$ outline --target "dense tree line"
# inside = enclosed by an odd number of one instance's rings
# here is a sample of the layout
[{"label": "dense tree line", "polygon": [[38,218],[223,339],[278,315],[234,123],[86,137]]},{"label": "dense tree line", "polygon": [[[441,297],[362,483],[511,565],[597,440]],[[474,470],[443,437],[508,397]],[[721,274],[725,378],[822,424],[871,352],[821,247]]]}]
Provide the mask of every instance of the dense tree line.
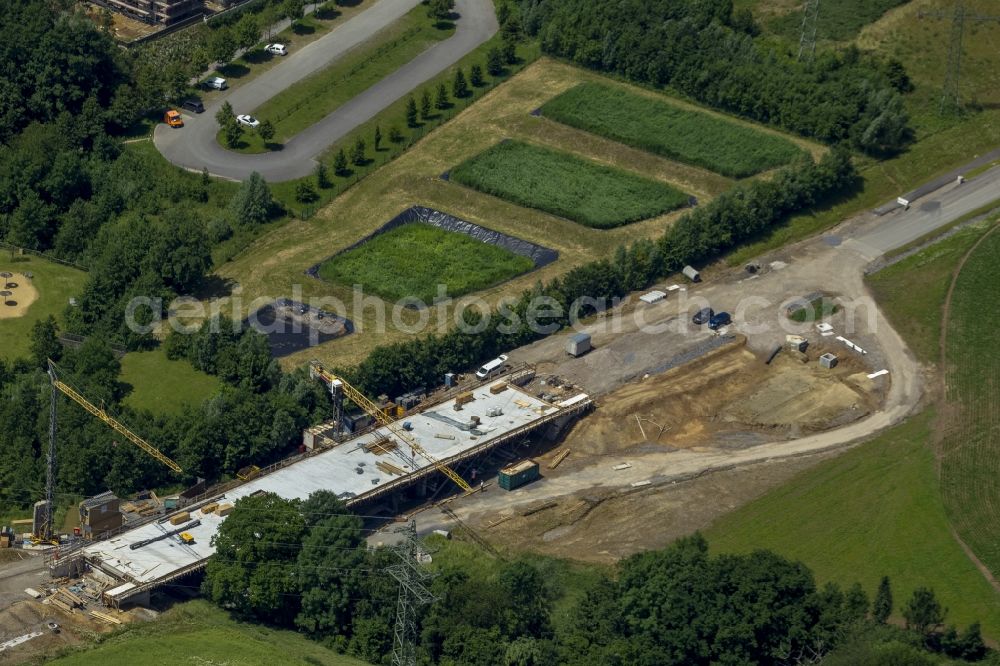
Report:
[{"label": "dense tree line", "polygon": [[[572,316],[590,315],[598,306],[587,305],[574,311],[571,306],[579,299],[588,298],[605,303],[647,286],[663,275],[680,270],[685,264],[703,262],[773,227],[793,212],[821,202],[854,186],[856,175],[846,151],[833,150],[816,165],[807,159],[777,173],[772,179],[739,185],[706,205],[696,208],[681,218],[656,241],[640,240],[627,247],[619,247],[610,258],[591,262],[522,294],[517,300],[502,304],[491,316],[490,324],[475,336],[458,330],[442,335],[431,335],[375,348],[362,363],[344,373],[370,394],[398,395],[415,386],[439,384],[444,373],[470,367],[501,352],[519,347],[569,324]],[[559,315],[546,318],[541,328],[532,328],[527,317],[531,304],[544,296],[557,305]],[[473,327],[479,324],[482,313],[467,309],[466,320]]]},{"label": "dense tree line", "polygon": [[[622,561],[611,571],[594,571],[569,596],[564,577],[550,575],[556,563],[538,558],[497,561],[484,568],[458,556],[428,567],[437,575],[430,585],[436,601],[418,610],[418,663],[454,666],[655,666],[711,664],[752,664],[843,663],[893,666],[935,664],[933,652],[972,662],[991,656],[975,623],[963,631],[944,626],[945,615],[931,590],[920,587],[900,610],[907,629],[887,626],[888,613],[880,616],[859,584],[845,590],[832,583],[818,587],[808,567],[763,550],[743,555],[710,555],[706,541],[696,534],[661,550],[637,554]],[[209,562],[202,588],[209,598],[247,620],[298,629],[315,639],[374,664],[390,663],[398,585],[385,569],[400,562],[389,549],[366,550],[361,519],[350,514],[334,494],[323,491],[303,501],[287,501],[269,493],[241,499],[215,538],[216,554]],[[878,597],[890,588],[885,578]]]},{"label": "dense tree line", "polygon": [[539,37],[544,52],[644,84],[670,87],[704,104],[830,143],[849,141],[860,150],[877,155],[899,151],[909,139],[908,118],[899,95],[911,86],[899,62],[885,60],[852,47],[840,52],[820,51],[811,65],[797,62],[790,47],[755,39],[758,30],[748,9],[733,11],[733,0],[518,0],[520,15],[513,18],[530,35]]}]

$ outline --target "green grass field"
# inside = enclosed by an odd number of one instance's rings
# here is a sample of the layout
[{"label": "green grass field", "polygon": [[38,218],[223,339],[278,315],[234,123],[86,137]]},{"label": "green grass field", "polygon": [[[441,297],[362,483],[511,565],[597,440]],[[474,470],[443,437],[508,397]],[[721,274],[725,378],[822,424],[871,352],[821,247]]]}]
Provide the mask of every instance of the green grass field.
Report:
[{"label": "green grass field", "polygon": [[430,305],[437,293],[437,284],[447,284],[449,296],[454,297],[496,284],[532,269],[534,265],[530,259],[496,246],[478,241],[464,234],[444,230],[421,223],[411,223],[379,235],[359,247],[331,259],[320,266],[319,273],[323,279],[349,286],[358,284],[389,301],[415,297]]},{"label": "green grass field", "polygon": [[982,562],[995,574],[1000,574],[1000,381],[1000,358],[994,348],[997,341],[996,314],[1000,305],[1000,233],[994,228],[969,255],[956,280],[949,316],[946,322],[945,363],[946,387],[942,417],[937,425],[943,439],[939,446],[941,486],[949,516],[960,536]]},{"label": "green grass field", "polygon": [[0,249],[0,270],[15,273],[33,273],[32,283],[38,292],[38,298],[22,317],[0,319],[0,358],[8,360],[28,356],[30,349],[30,333],[35,322],[53,315],[58,322],[62,323],[62,315],[69,302],[69,298],[81,294],[86,277],[86,272],[30,255],[12,258],[9,251]]},{"label": "green grass field", "polygon": [[986,636],[1000,639],[1000,598],[951,536],[935,473],[933,454],[928,444],[933,413],[925,412],[879,437],[799,475],[795,479],[717,521],[705,534],[716,552],[746,552],[763,547],[807,564],[820,582],[833,581],[845,586],[859,581],[872,598],[881,575],[891,576],[896,604],[895,614],[917,586],[932,586],[942,604],[949,609],[948,622],[963,624],[981,620]]},{"label": "green grass field", "polygon": [[187,361],[168,359],[161,348],[150,351],[129,353],[121,361],[121,381],[133,387],[125,402],[134,409],[147,410],[156,414],[175,414],[180,412],[184,406],[197,406],[221,389],[221,382],[216,378],[194,369]]},{"label": "green grass field", "polygon": [[431,46],[453,34],[454,26],[439,27],[427,17],[427,8],[421,5],[379,32],[372,39],[356,48],[330,66],[291,86],[252,111],[235,109],[236,114],[250,112],[260,120],[269,120],[274,124],[276,132],[268,147],[255,132],[247,130],[237,151],[257,153],[277,147],[303,130],[321,120],[340,106],[387,76]]},{"label": "green grass field", "polygon": [[687,202],[687,195],[672,187],[616,168],[596,164],[570,154],[516,141],[505,141],[463,162],[450,172],[451,180],[517,204],[551,213],[593,228],[606,229],[653,217],[679,208]]},{"label": "green grass field", "polygon": [[321,666],[365,666],[364,662],[338,654],[295,632],[271,629],[263,626],[234,621],[223,611],[201,599],[176,605],[154,621],[131,625],[103,637],[97,642],[48,662],[64,666],[132,666],[139,664],[236,664],[243,666],[304,665]]},{"label": "green grass field", "polygon": [[742,178],[786,164],[804,152],[793,143],[781,137],[708,114],[683,109],[664,100],[627,92],[619,88],[597,83],[583,83],[554,98],[542,107],[544,117],[686,163],[703,167],[726,176]]},{"label": "green grass field", "polygon": [[941,323],[941,310],[951,281],[952,273],[959,260],[984,232],[985,224],[978,224],[963,229],[952,236],[867,277],[866,281],[896,330],[900,332],[919,360],[928,363],[937,363],[940,356],[939,346]]}]

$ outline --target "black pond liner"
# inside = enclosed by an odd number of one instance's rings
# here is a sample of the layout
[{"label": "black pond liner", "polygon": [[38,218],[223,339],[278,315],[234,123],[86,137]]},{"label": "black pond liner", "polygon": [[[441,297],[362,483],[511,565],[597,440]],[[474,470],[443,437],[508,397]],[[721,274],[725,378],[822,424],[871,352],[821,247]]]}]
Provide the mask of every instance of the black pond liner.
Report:
[{"label": "black pond liner", "polygon": [[346,332],[339,334],[326,334],[300,323],[296,332],[294,324],[286,320],[284,326],[274,326],[276,319],[275,305],[281,305],[296,308],[306,307],[308,310],[317,311],[307,305],[286,299],[278,299],[275,303],[266,305],[257,310],[253,316],[254,322],[249,318],[243,321],[243,325],[267,336],[273,358],[280,358],[328,341],[354,333],[353,323],[349,320],[323,311],[325,319],[342,322]]},{"label": "black pond liner", "polygon": [[422,223],[449,231],[465,234],[479,241],[500,247],[520,256],[526,257],[532,260],[535,270],[558,260],[558,251],[548,248],[480,226],[445,213],[423,206],[414,206],[405,210],[364,238],[309,268],[306,273],[314,278],[321,279],[318,272],[321,265],[340,255],[358,248],[377,236],[411,223]]}]

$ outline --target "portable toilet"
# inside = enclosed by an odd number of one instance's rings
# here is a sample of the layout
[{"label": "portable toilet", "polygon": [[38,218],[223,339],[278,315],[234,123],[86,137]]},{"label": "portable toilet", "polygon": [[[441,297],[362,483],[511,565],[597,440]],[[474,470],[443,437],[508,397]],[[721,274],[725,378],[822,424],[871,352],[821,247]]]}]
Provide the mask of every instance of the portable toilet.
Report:
[{"label": "portable toilet", "polygon": [[586,353],[592,349],[591,336],[585,333],[579,333],[570,337],[567,343],[566,352],[572,356],[578,357]]}]

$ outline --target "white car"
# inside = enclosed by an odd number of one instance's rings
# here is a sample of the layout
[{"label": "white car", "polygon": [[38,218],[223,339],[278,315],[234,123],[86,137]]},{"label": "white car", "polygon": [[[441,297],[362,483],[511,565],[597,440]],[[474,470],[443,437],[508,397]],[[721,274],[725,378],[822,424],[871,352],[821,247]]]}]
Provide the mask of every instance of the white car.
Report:
[{"label": "white car", "polygon": [[267,52],[273,55],[278,55],[282,56],[287,55],[287,49],[284,44],[276,43],[271,44],[267,44],[264,49]]},{"label": "white car", "polygon": [[244,114],[237,116],[237,122],[241,125],[251,128],[256,128],[260,125],[260,121],[250,115]]}]

